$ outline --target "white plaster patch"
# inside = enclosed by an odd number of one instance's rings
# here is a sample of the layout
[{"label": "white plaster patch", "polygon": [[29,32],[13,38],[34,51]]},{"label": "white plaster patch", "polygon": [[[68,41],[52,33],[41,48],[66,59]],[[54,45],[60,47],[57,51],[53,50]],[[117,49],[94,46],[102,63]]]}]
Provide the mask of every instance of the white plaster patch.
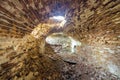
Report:
[{"label": "white plaster patch", "polygon": [[104,53],[104,51],[102,50],[98,51],[101,53]]},{"label": "white plaster patch", "polygon": [[75,46],[81,46],[81,42],[78,41],[70,37],[69,37],[71,40],[71,49],[72,47],[71,52],[74,53],[75,51]]},{"label": "white plaster patch", "polygon": [[115,53],[115,51],[110,49],[111,48],[103,48],[106,50],[110,53],[113,54]]},{"label": "white plaster patch", "polygon": [[120,69],[117,67],[119,66],[117,66],[111,62],[111,63],[108,64],[108,68],[110,72],[114,74],[119,76],[120,78]]}]

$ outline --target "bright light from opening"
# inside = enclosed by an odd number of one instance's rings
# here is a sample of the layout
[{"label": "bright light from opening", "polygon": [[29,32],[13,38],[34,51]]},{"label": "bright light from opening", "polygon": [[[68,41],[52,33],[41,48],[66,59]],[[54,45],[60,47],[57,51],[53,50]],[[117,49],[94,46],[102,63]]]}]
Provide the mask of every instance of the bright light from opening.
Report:
[{"label": "bright light from opening", "polygon": [[53,19],[54,19],[62,21],[66,19],[62,16],[54,16],[50,18]]},{"label": "bright light from opening", "polygon": [[64,20],[60,23],[60,27],[64,26],[64,25],[66,22],[66,20]]},{"label": "bright light from opening", "polygon": [[65,26],[63,25],[68,21],[66,21],[64,16],[52,16],[54,17],[50,17],[50,19],[55,20],[60,22],[59,25],[61,27]]}]

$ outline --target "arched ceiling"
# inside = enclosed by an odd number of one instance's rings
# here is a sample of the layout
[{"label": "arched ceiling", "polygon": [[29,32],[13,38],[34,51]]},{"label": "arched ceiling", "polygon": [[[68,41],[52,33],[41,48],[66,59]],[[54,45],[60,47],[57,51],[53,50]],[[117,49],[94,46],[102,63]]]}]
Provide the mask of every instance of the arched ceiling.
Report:
[{"label": "arched ceiling", "polygon": [[[16,38],[25,36],[22,40],[18,41],[18,45],[17,43],[16,46],[12,46],[15,51],[15,53],[8,50],[11,50],[8,45],[7,43],[8,48],[2,50],[6,52],[1,52],[1,56],[2,56],[1,62],[5,60],[2,54],[7,54],[9,59],[11,60],[6,61],[5,65],[2,65],[0,72],[2,72],[0,74],[4,79],[8,79],[8,77],[12,79],[16,76],[21,76],[22,78],[22,73],[26,75],[26,70],[31,69],[31,66],[37,65],[37,63],[41,62],[44,64],[45,62],[45,68],[44,66],[41,68],[39,63],[37,68],[33,67],[33,72],[37,69],[41,72],[40,73],[36,79],[40,79],[41,75],[41,74],[46,77],[46,75],[50,76],[54,71],[56,66],[59,67],[62,63],[59,64],[59,62],[54,63],[50,58],[42,57],[41,58],[41,53],[44,53],[44,45],[47,45],[45,49],[45,54],[49,53],[47,54],[53,53],[53,51],[50,46],[51,45],[45,44],[44,29],[45,31],[45,36],[50,34],[54,32],[61,31],[68,36],[70,36],[81,42],[83,46],[82,50],[80,47],[81,52],[83,50],[83,56],[87,54],[91,56],[90,57],[88,56],[85,58],[89,58],[93,57],[96,59],[90,60],[88,59],[88,62],[91,62],[100,63],[100,66],[102,66],[106,68],[109,68],[111,72],[115,73],[116,75],[120,76],[120,57],[119,59],[120,53],[120,0],[0,0],[0,37],[3,36],[10,37],[14,37]],[[61,15],[65,16],[66,21],[67,21],[64,27],[60,28],[52,27],[52,24],[49,23],[49,17],[54,16],[56,15]],[[47,68],[48,68],[52,71],[48,74],[43,74],[44,71],[45,73]],[[34,31],[38,31],[34,36],[31,36],[32,35],[31,31],[35,32]],[[4,38],[1,42],[5,40],[9,42],[9,38]],[[51,77],[55,77],[58,71]],[[86,67],[81,70],[86,71]],[[30,34],[31,32],[31,35],[24,36],[27,34]],[[36,36],[41,39],[36,39],[36,38],[35,36]],[[6,44],[2,43],[3,47]],[[11,57],[9,54],[13,53]],[[75,68],[77,69],[81,66],[79,66]],[[91,69],[90,73],[93,72]],[[71,70],[70,72],[70,77],[71,75]],[[37,33],[39,34],[41,35],[37,35]],[[12,44],[14,45],[14,43],[10,43]],[[82,56],[81,53],[80,56]],[[53,24],[54,26],[54,21]],[[19,68],[20,65],[20,70]],[[59,72],[58,75],[59,77]],[[80,75],[81,77],[81,72]],[[58,76],[57,79],[58,80]]]},{"label": "arched ceiling", "polygon": [[18,37],[22,37],[26,34],[29,34],[38,24],[43,23],[47,23],[49,17],[57,15],[62,15],[66,17],[67,22],[62,30],[63,30],[63,32],[81,41],[98,44],[114,44],[119,45],[120,37],[119,39],[120,31],[120,1],[118,0],[74,0],[1,0],[0,3],[0,36]]},{"label": "arched ceiling", "polygon": [[[70,7],[70,5],[71,5],[73,1],[71,0],[1,0],[0,3],[0,35],[6,36],[9,35],[7,36],[17,37],[24,36],[26,34],[30,33],[35,26],[41,23],[47,22],[46,21],[49,17],[57,15],[61,15],[64,16],[67,11]],[[10,34],[7,34],[8,33]]]}]

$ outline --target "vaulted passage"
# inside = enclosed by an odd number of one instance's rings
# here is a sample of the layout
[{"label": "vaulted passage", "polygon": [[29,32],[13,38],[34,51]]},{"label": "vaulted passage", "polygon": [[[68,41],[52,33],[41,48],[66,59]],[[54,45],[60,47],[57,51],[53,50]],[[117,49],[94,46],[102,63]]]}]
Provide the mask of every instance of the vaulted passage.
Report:
[{"label": "vaulted passage", "polygon": [[0,0],[0,80],[120,80],[120,0]]}]

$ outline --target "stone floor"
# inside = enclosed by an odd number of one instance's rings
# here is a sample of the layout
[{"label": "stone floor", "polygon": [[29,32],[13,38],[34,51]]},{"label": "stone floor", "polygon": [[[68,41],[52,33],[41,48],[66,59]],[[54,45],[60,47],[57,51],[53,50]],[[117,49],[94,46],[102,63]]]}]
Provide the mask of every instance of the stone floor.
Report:
[{"label": "stone floor", "polygon": [[[78,79],[83,80],[120,80],[115,77],[120,76],[120,59],[115,57],[120,55],[117,53],[110,53],[116,50],[115,49],[111,50],[110,48],[106,48],[106,46],[102,47],[98,46],[97,47],[85,45],[82,46],[78,46],[75,53],[66,53],[61,51],[64,51],[60,49],[62,49],[61,46],[53,47],[53,44],[52,47],[54,50],[58,50],[58,52],[56,51],[58,55],[62,57],[62,58],[65,62],[70,63],[67,66],[68,72],[71,76],[68,77],[72,77],[64,80],[68,80],[80,80]],[[77,77],[79,78],[74,78]]]},{"label": "stone floor", "polygon": [[[74,53],[66,53],[66,51],[62,50],[61,46],[57,46],[51,45],[51,47],[55,50],[56,54],[52,55],[51,58],[51,59],[55,60],[53,59],[58,59],[58,57],[62,57],[61,58],[63,62],[60,66],[61,66],[60,70],[60,74],[62,75],[60,79],[53,79],[56,80],[120,80],[119,77],[118,79],[120,69],[119,66],[119,59],[118,61],[119,57],[117,60],[115,59],[117,55],[116,56],[112,54],[109,53],[113,51],[111,51],[107,48],[103,47],[101,49],[101,47],[97,47],[85,45],[76,47],[76,52]],[[6,48],[8,49],[8,47],[13,46],[15,45],[11,44],[12,40],[8,39],[9,40],[4,39],[1,39],[1,42],[4,41],[4,43],[0,43],[1,45],[0,49],[2,52],[2,47]],[[0,61],[1,61],[0,63],[7,62],[2,58],[4,57],[0,57]],[[42,79],[45,80],[53,80],[51,79]],[[7,52],[11,52],[9,50],[11,50],[10,48]],[[5,46],[2,46],[3,44]],[[104,48],[106,49],[104,50],[103,48]],[[5,41],[5,40],[6,40],[6,44]],[[1,53],[0,51],[0,55]],[[31,80],[30,78],[29,80]]]}]

